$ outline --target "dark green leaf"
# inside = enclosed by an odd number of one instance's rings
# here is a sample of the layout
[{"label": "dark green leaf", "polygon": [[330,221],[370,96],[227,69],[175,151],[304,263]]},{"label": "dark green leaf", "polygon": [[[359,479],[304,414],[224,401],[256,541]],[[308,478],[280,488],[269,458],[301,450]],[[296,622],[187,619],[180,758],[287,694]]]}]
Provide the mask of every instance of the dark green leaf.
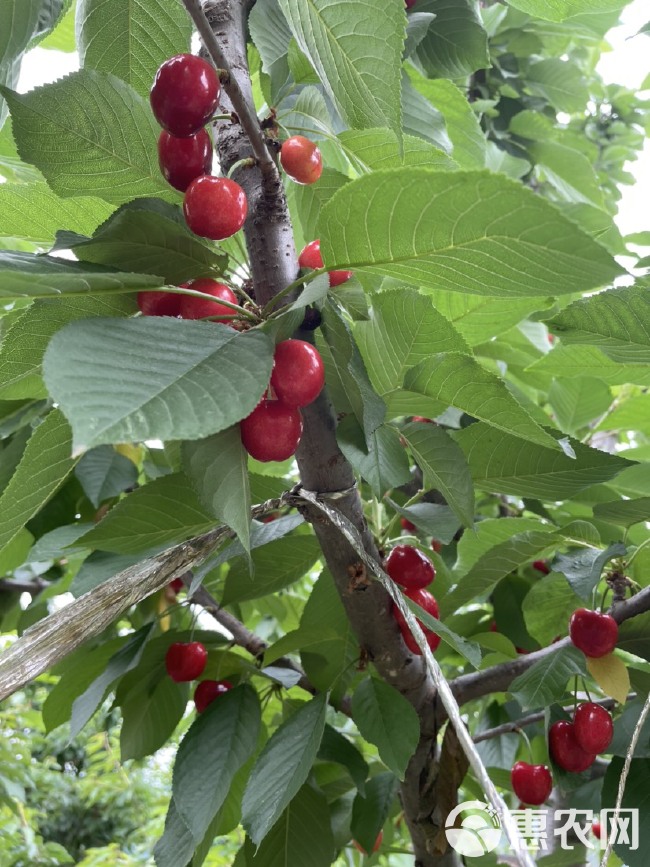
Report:
[{"label": "dark green leaf", "polygon": [[231,565],[223,592],[222,603],[225,605],[249,599],[256,599],[281,590],[308,573],[320,556],[320,548],[315,536],[292,536],[280,539],[255,549],[252,555],[253,571],[251,575],[248,562],[240,558]]},{"label": "dark green leaf", "polygon": [[392,773],[379,773],[367,782],[365,798],[360,793],[356,795],[353,806],[351,826],[351,831],[354,839],[368,852],[372,852],[377,837],[388,815],[398,790],[398,780]]},{"label": "dark green leaf", "polygon": [[408,460],[397,431],[388,425],[380,425],[367,439],[354,416],[348,416],[340,422],[337,428],[337,440],[343,454],[357,473],[368,482],[376,496],[380,497],[388,490],[408,482],[411,476]]},{"label": "dark green leaf", "polygon": [[478,70],[489,66],[487,35],[474,8],[468,0],[418,0],[417,12],[436,14],[434,22],[417,48],[416,57],[430,78],[460,79]]},{"label": "dark green leaf", "polygon": [[138,470],[131,460],[119,453],[111,446],[100,446],[84,454],[75,469],[75,473],[88,498],[97,509],[103,501],[114,497],[136,484],[138,479]]},{"label": "dark green leaf", "polygon": [[583,599],[589,599],[593,589],[600,581],[602,572],[606,564],[614,558],[624,556],[627,548],[621,543],[615,543],[604,551],[594,548],[588,548],[566,554],[559,554],[554,562],[554,570],[563,573],[576,594]]},{"label": "dark green leaf", "polygon": [[516,678],[511,685],[509,690],[524,710],[528,708],[546,707],[553,703],[562,699],[565,693],[569,678],[576,674],[586,676],[585,659],[584,654],[575,647],[562,647],[537,662],[523,674]]},{"label": "dark green leaf", "polygon": [[323,737],[318,754],[318,758],[324,761],[335,762],[346,767],[359,792],[363,795],[365,791],[365,785],[369,768],[358,749],[336,729],[327,724],[324,730]]}]

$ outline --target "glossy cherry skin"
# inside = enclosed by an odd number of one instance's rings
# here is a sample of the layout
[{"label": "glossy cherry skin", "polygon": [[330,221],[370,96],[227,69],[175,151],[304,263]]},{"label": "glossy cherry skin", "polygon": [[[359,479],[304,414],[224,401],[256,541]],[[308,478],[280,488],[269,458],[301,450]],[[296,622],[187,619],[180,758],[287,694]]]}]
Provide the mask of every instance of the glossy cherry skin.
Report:
[{"label": "glossy cherry skin", "polygon": [[[404,594],[437,620],[439,617],[439,610],[437,602],[431,593],[423,589],[405,589]],[[393,614],[399,626],[404,642],[409,650],[416,655],[422,655],[421,651],[400,610],[393,603],[392,610]],[[441,640],[439,636],[424,625],[418,620],[430,649],[433,653],[439,645]]]},{"label": "glossy cherry skin", "polygon": [[410,545],[397,545],[390,552],[384,564],[385,570],[396,583],[408,589],[421,589],[429,585],[435,579],[435,569],[431,561],[418,549]]},{"label": "glossy cherry skin", "polygon": [[592,702],[585,702],[578,706],[574,715],[574,732],[577,743],[587,752],[596,754],[604,752],[611,742],[613,735],[613,721],[610,713],[603,707]]},{"label": "glossy cherry skin", "polygon": [[596,754],[587,752],[577,743],[573,723],[563,720],[553,723],[549,730],[549,748],[551,756],[557,765],[570,772],[582,772],[592,765],[596,757]]},{"label": "glossy cherry skin", "polygon": [[322,156],[320,150],[313,142],[303,136],[297,135],[288,139],[282,144],[280,154],[280,161],[284,170],[291,179],[300,184],[307,185],[315,183],[320,177],[322,173]]},{"label": "glossy cherry skin", "polygon": [[[383,831],[380,831],[377,837],[373,846],[372,852],[375,853],[379,850],[383,840]],[[368,854],[364,848],[354,839],[352,842],[354,846],[358,851],[367,856]]]},{"label": "glossy cherry skin", "polygon": [[232,180],[210,175],[202,175],[191,182],[186,190],[183,205],[183,210],[188,227],[197,235],[214,240],[222,240],[232,236],[243,227],[247,214],[247,200],[244,190]]},{"label": "glossy cherry skin", "polygon": [[201,58],[190,54],[179,54],[170,58],[161,65],[156,73],[150,94],[150,101],[154,116],[160,125],[173,135],[180,137],[191,136],[200,130],[210,119],[216,110],[220,93],[220,82],[214,67]]},{"label": "glossy cherry skin", "polygon": [[400,522],[402,529],[412,534],[417,532],[416,524],[414,524],[408,519],[404,517],[400,517]]},{"label": "glossy cherry skin", "polygon": [[182,138],[172,135],[165,130],[161,132],[158,142],[158,153],[161,172],[169,184],[183,193],[194,179],[211,171],[213,154],[211,139],[203,128],[194,135]]},{"label": "glossy cherry skin", "polygon": [[197,713],[201,713],[219,696],[232,689],[232,685],[229,681],[223,680],[224,681],[204,680],[199,683],[196,688],[194,694],[194,701]]},{"label": "glossy cherry skin", "polygon": [[[211,317],[230,316],[235,315],[236,311],[218,302],[187,295],[181,296],[180,315],[183,319],[199,319]],[[229,287],[210,278],[200,278],[181,285],[185,288],[189,288],[209,295],[215,298],[227,301],[233,304],[237,304],[237,298],[234,293]],[[214,320],[229,323],[231,319],[218,319]]]},{"label": "glossy cherry skin", "polygon": [[303,425],[299,409],[288,407],[278,400],[263,399],[248,417],[240,422],[241,439],[245,449],[254,458],[262,462],[283,461],[293,456],[300,441]]},{"label": "glossy cherry skin", "polygon": [[179,577],[170,582],[169,586],[173,592],[177,594],[182,591],[185,587],[183,580]]},{"label": "glossy cherry skin", "polygon": [[511,771],[511,782],[514,793],[523,803],[531,805],[541,805],[548,799],[552,790],[552,778],[549,768],[544,765],[533,765],[519,760],[513,767]]},{"label": "glossy cherry skin", "polygon": [[[299,264],[301,268],[308,268],[316,270],[324,267],[324,265],[320,250],[320,240],[314,240],[304,247],[299,256]],[[353,271],[339,271],[336,270],[328,272],[329,282],[330,287],[335,287],[349,280],[353,275]]]},{"label": "glossy cherry skin", "polygon": [[298,339],[290,339],[281,342],[275,347],[273,368],[270,383],[280,401],[287,406],[294,408],[306,406],[314,401],[322,390],[325,379],[324,365],[319,352],[312,344]]},{"label": "glossy cherry skin", "polygon": [[538,560],[533,562],[532,567],[537,571],[545,575],[550,574],[551,570],[546,562],[542,560]]},{"label": "glossy cherry skin", "polygon": [[137,305],[144,316],[178,316],[180,312],[181,295],[175,293],[155,291],[153,292],[140,292],[137,296]]},{"label": "glossy cherry skin", "polygon": [[604,656],[612,652],[616,646],[618,635],[618,624],[609,614],[601,614],[592,610],[582,608],[575,611],[571,616],[569,624],[569,633],[572,643],[588,657],[597,658]]},{"label": "glossy cherry skin", "polygon": [[185,682],[193,680],[199,677],[205,668],[207,661],[207,650],[201,642],[179,643],[173,644],[168,648],[165,659],[166,671],[175,682]]}]

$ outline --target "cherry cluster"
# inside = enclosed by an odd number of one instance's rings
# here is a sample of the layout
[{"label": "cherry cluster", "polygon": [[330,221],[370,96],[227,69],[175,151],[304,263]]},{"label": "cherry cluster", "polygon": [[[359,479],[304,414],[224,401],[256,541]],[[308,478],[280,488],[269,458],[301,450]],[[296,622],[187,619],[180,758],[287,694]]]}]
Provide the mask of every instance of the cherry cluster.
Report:
[{"label": "cherry cluster", "polygon": [[[410,545],[397,545],[391,551],[384,563],[385,570],[394,582],[404,589],[404,594],[434,618],[439,619],[439,608],[435,597],[425,589],[435,578],[435,569],[432,561],[418,549]],[[392,614],[397,622],[405,644],[414,655],[423,655],[401,611],[393,603]],[[418,620],[431,651],[435,651],[440,643],[440,637]]]},{"label": "cherry cluster", "polygon": [[[167,651],[165,659],[165,665],[167,673],[175,682],[188,682],[199,678],[206,667],[208,654],[204,645],[200,642],[177,642],[170,645]],[[194,693],[194,701],[197,712],[201,713],[219,696],[232,689],[232,683],[227,681],[204,680],[198,683]]]}]

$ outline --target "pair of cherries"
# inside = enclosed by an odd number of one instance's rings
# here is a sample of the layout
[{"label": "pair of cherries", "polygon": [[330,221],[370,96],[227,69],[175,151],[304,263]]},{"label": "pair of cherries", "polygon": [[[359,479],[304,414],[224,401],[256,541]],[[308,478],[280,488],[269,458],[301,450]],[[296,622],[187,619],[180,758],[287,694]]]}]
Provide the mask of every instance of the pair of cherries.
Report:
[{"label": "pair of cherries", "polygon": [[[177,683],[187,682],[197,679],[203,672],[206,666],[208,653],[204,645],[200,642],[177,642],[170,645],[165,656],[165,666],[168,675]],[[232,683],[225,681],[203,680],[197,686],[194,693],[194,701],[197,712],[201,713],[219,696],[232,689]]]},{"label": "pair of cherries", "polygon": [[[433,617],[439,620],[439,608],[435,597],[425,589],[435,579],[435,569],[433,563],[419,549],[409,545],[397,545],[391,551],[384,564],[385,570],[392,580],[403,588],[405,595]],[[423,655],[401,611],[393,603],[391,611],[398,624],[404,643],[414,655]],[[423,631],[428,645],[432,652],[436,650],[440,643],[440,637],[417,620]]]},{"label": "pair of cherries", "polygon": [[165,316],[180,317],[184,319],[197,319],[210,318],[225,324],[231,323],[235,310],[218,301],[225,301],[237,306],[238,299],[230,287],[211,278],[201,278],[181,284],[182,288],[188,288],[210,297],[201,298],[194,296],[161,291],[141,292],[137,295],[138,307],[144,316]]}]

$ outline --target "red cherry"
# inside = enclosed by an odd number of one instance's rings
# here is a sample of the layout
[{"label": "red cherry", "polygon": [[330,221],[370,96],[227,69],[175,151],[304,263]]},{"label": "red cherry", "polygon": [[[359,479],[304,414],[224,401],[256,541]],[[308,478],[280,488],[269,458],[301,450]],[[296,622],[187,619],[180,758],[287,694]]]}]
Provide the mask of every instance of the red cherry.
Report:
[{"label": "red cherry", "polygon": [[155,291],[156,292],[140,292],[137,296],[137,305],[144,316],[178,316],[180,311],[181,296],[175,293]]},{"label": "red cherry", "polygon": [[577,742],[582,749],[589,753],[597,754],[605,751],[611,742],[613,735],[613,723],[611,715],[605,708],[592,702],[585,702],[578,706],[574,715],[574,733]]},{"label": "red cherry", "polygon": [[495,620],[493,620],[490,625],[490,627],[489,631],[494,633],[498,633],[498,629],[497,624]]},{"label": "red cherry", "polygon": [[161,65],[156,73],[150,94],[150,101],[155,118],[161,126],[173,135],[181,137],[190,136],[199,131],[210,119],[217,107],[220,93],[220,82],[214,67],[201,58],[190,54],[180,54],[170,58]]},{"label": "red cherry", "polygon": [[177,682],[185,682],[193,680],[199,677],[205,668],[207,661],[207,651],[203,644],[199,642],[182,643],[178,642],[173,644],[168,648],[165,659],[165,664],[167,672],[172,679]]},{"label": "red cherry", "polygon": [[400,517],[400,522],[402,529],[410,533],[416,533],[417,531],[416,525],[414,524],[408,519],[404,517]]},{"label": "red cherry", "polygon": [[[181,296],[180,315],[183,319],[200,319],[209,317],[232,316],[237,312],[218,302],[187,295],[189,296]],[[210,278],[202,278],[180,285],[184,288],[188,288],[237,305],[237,298],[234,293],[229,287]],[[228,323],[232,321],[231,319],[217,319],[217,321]]]},{"label": "red cherry", "polygon": [[[404,591],[405,595],[434,617],[439,620],[439,609],[435,597],[426,590],[412,588]],[[392,610],[393,614],[399,626],[404,642],[410,651],[416,655],[422,655],[421,651],[400,610],[393,603]],[[418,620],[419,624],[423,630],[428,645],[432,652],[436,650],[441,640],[439,636],[425,626]]]},{"label": "red cherry", "polygon": [[270,382],[279,400],[287,406],[294,408],[306,406],[314,401],[323,388],[325,376],[323,361],[317,349],[309,343],[298,339],[290,339],[281,342],[275,347],[273,369]]},{"label": "red cherry", "polygon": [[211,140],[207,132],[202,128],[195,135],[183,138],[174,136],[164,130],[160,134],[158,142],[158,153],[161,172],[170,185],[182,192],[186,190],[191,181],[204,174],[208,174],[211,170],[213,153]]},{"label": "red cherry", "polygon": [[280,161],[284,170],[291,179],[300,184],[305,185],[312,184],[318,180],[322,173],[322,157],[319,148],[311,141],[303,136],[297,135],[288,139],[282,144],[280,154]]},{"label": "red cherry", "polygon": [[263,399],[248,417],[241,421],[240,426],[242,443],[247,452],[254,458],[263,462],[286,460],[294,454],[301,439],[303,424],[299,409],[288,407],[278,400]]},{"label": "red cherry", "polygon": [[514,793],[523,803],[531,805],[540,805],[546,801],[552,792],[552,778],[549,768],[545,765],[533,765],[519,760],[513,767],[511,771],[511,782]]},{"label": "red cherry", "polygon": [[222,240],[233,235],[243,227],[247,214],[247,200],[244,190],[232,180],[206,174],[195,178],[186,189],[183,205],[184,214],[188,227],[197,235],[214,240]]},{"label": "red cherry", "polygon": [[203,680],[196,687],[194,694],[194,701],[197,713],[201,713],[219,696],[232,689],[232,684],[228,681]]},{"label": "red cherry", "polygon": [[179,577],[170,582],[169,586],[172,591],[177,594],[182,591],[185,587],[183,580]]},{"label": "red cherry", "polygon": [[609,614],[601,614],[595,611],[582,608],[575,611],[571,616],[569,624],[569,633],[572,643],[588,657],[597,658],[604,656],[612,652],[616,645],[618,636],[618,624]]},{"label": "red cherry", "polygon": [[[301,268],[319,269],[324,267],[323,260],[320,251],[320,240],[314,240],[305,246],[299,256],[299,264]],[[349,280],[353,275],[353,271],[335,271],[328,271],[330,287],[335,287]]]},{"label": "red cherry", "polygon": [[[378,851],[382,843],[383,839],[383,831],[380,831],[377,837],[373,846],[372,852],[374,853]],[[368,854],[366,850],[355,840],[352,840],[353,845],[358,851],[367,856]]]},{"label": "red cherry", "polygon": [[570,772],[582,772],[592,765],[596,756],[583,750],[576,740],[573,723],[562,719],[550,726],[549,733],[549,747],[551,756],[557,765]]},{"label": "red cherry", "polygon": [[435,421],[429,418],[417,416],[413,416],[412,418],[412,422],[427,423],[436,425]]},{"label": "red cherry", "polygon": [[417,1],[418,0],[405,0],[405,5],[407,9],[413,8],[413,7]]},{"label": "red cherry", "polygon": [[436,539],[432,539],[431,542],[431,546],[432,550],[436,553],[440,553],[442,549],[442,543]]},{"label": "red cherry", "polygon": [[385,562],[384,567],[389,576],[398,584],[409,589],[419,589],[427,586],[435,579],[435,569],[431,561],[418,549],[409,545],[397,545],[392,549]]},{"label": "red cherry", "polygon": [[533,561],[532,567],[536,570],[540,572],[545,575],[549,574],[551,570],[545,561],[541,560]]},{"label": "red cherry", "polygon": [[601,838],[602,831],[600,822],[594,821],[592,824],[592,832],[596,838],[600,840]]},{"label": "red cherry", "polygon": [[269,523],[273,522],[281,517],[281,514],[278,512],[272,512],[262,518],[261,517],[261,522],[265,523]]}]

